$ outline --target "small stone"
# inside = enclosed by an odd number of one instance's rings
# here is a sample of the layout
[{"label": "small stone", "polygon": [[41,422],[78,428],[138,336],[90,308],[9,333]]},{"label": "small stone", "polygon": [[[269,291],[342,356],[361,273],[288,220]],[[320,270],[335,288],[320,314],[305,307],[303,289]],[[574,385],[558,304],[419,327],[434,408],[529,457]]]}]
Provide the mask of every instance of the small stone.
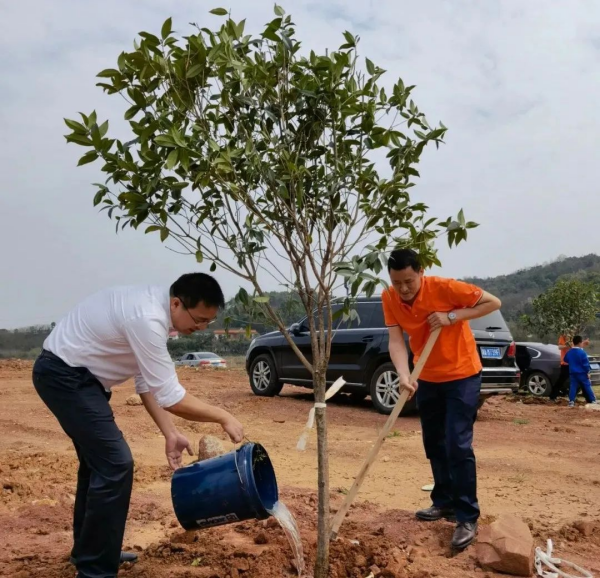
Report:
[{"label": "small stone", "polygon": [[361,554],[357,554],[355,557],[354,561],[354,565],[357,567],[362,568],[366,567],[367,563],[367,560],[365,556]]},{"label": "small stone", "polygon": [[267,533],[261,532],[254,538],[254,543],[260,545],[267,544],[268,542],[268,538],[266,534]]},{"label": "small stone", "polygon": [[388,456],[384,456],[382,459],[382,461],[386,463],[390,461],[390,457]]},{"label": "small stone", "polygon": [[247,571],[251,568],[250,567],[248,560],[245,558],[238,558],[233,561],[233,567],[237,570],[243,572]]},{"label": "small stone", "polygon": [[214,436],[206,435],[199,440],[198,461],[201,461],[215,457],[226,453],[221,441]]},{"label": "small stone", "polygon": [[596,523],[592,521],[577,520],[574,524],[575,529],[579,531],[583,536],[587,537],[591,536],[596,528]]},{"label": "small stone", "polygon": [[126,399],[126,405],[131,406],[139,406],[143,405],[142,399],[141,399],[140,395],[136,394],[132,395]]},{"label": "small stone", "polygon": [[375,564],[369,567],[369,569],[370,573],[373,574],[374,578],[379,578],[379,577],[381,573],[381,569]]}]

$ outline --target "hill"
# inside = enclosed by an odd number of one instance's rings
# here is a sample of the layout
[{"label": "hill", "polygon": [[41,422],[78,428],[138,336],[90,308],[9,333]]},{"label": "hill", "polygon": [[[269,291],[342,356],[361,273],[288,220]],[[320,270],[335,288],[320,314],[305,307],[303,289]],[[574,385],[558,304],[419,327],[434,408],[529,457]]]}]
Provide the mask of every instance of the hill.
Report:
[{"label": "hill", "polygon": [[465,280],[479,286],[500,298],[503,303],[502,313],[508,321],[516,322],[522,314],[530,313],[531,301],[555,283],[560,277],[573,276],[587,280],[600,279],[600,256],[593,254],[582,257],[560,257],[556,261],[520,270],[511,274],[484,279],[472,277]]}]

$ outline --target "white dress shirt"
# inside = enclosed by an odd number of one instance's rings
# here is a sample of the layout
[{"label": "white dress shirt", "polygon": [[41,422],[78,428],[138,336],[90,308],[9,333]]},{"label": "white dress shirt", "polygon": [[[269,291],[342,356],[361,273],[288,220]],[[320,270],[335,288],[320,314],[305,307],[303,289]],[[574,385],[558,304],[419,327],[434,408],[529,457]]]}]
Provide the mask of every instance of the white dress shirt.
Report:
[{"label": "white dress shirt", "polygon": [[171,324],[169,290],[162,287],[152,286],[124,286],[107,289],[88,297],[62,319],[44,342],[44,348],[59,357],[69,366],[87,368],[107,390],[133,377],[137,393],[151,392],[161,407],[170,407],[182,400],[186,392],[180,383],[166,345]]}]

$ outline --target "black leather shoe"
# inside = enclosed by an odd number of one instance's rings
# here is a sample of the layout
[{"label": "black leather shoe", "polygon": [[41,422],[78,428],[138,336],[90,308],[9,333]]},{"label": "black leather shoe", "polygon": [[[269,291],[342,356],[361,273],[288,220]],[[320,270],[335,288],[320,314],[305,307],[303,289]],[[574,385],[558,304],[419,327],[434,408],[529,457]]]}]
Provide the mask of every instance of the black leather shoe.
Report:
[{"label": "black leather shoe", "polygon": [[[131,563],[135,563],[138,559],[138,555],[134,553],[128,552],[123,552],[122,550],[120,557],[120,563],[122,564],[127,562]],[[72,565],[76,565],[76,560],[72,557],[70,557],[69,561]]]},{"label": "black leather shoe", "polygon": [[420,510],[416,512],[416,516],[419,520],[426,521],[435,521],[445,519],[452,521],[456,521],[454,509],[448,508],[439,508],[433,505],[432,507],[425,509]]},{"label": "black leather shoe", "polygon": [[471,544],[472,544],[476,537],[478,527],[477,522],[462,522],[457,524],[451,543],[453,549],[458,550],[462,550],[466,548]]}]

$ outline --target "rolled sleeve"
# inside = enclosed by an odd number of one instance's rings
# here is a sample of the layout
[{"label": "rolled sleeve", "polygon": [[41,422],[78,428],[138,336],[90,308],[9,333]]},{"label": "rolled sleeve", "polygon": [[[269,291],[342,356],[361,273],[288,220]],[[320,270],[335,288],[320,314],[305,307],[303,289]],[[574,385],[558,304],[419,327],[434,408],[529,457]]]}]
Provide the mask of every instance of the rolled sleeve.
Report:
[{"label": "rolled sleeve", "polygon": [[152,393],[160,407],[170,407],[181,401],[187,392],[179,382],[174,366],[166,346],[166,336],[168,330],[159,319],[147,316],[129,320],[124,327],[126,337],[131,347],[139,367],[139,373],[135,378],[136,393]]}]

